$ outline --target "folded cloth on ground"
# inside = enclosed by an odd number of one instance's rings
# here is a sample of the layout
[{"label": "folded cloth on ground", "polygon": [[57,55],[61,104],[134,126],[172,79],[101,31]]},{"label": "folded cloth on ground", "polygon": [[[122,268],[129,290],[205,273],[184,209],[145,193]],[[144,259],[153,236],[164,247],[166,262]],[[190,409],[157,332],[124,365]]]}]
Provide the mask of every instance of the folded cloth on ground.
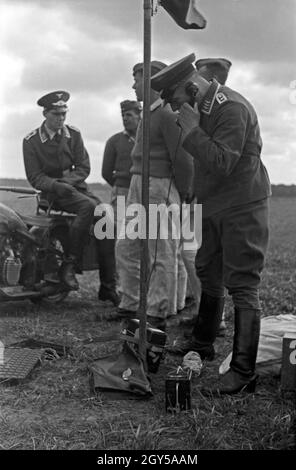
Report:
[{"label": "folded cloth on ground", "polygon": [[144,397],[148,398],[152,396],[152,392],[149,380],[144,370],[143,364],[138,354],[124,341],[121,353],[102,358],[97,360],[89,366],[90,372],[90,387],[92,392],[99,392],[110,393],[115,392],[119,393],[123,396],[129,397],[133,396]]},{"label": "folded cloth on ground", "polygon": [[[265,375],[280,375],[282,356],[282,341],[285,334],[288,333],[296,334],[296,315],[290,314],[280,314],[280,315],[264,317],[261,321],[261,327],[256,365],[257,374],[264,376]],[[229,369],[232,356],[231,352],[222,363],[219,368],[219,373],[222,375],[226,373]]]}]

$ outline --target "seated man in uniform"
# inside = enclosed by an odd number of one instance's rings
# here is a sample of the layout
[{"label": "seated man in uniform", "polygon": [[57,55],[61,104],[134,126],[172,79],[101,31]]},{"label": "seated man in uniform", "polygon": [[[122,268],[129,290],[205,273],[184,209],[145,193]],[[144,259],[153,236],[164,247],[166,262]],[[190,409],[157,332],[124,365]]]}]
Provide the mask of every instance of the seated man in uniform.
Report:
[{"label": "seated man in uniform", "polygon": [[[67,91],[55,91],[40,98],[36,104],[42,107],[45,119],[39,128],[29,133],[23,141],[23,151],[25,168],[28,181],[36,189],[42,191],[44,196],[55,208],[76,214],[76,218],[71,227],[69,237],[69,245],[68,256],[62,266],[62,280],[69,289],[77,290],[79,286],[75,274],[77,265],[82,255],[83,243],[92,222],[96,205],[100,202],[89,190],[85,180],[90,172],[89,156],[85,147],[79,130],[72,126],[65,124],[66,115],[68,110],[67,103],[70,96]],[[115,288],[116,284],[114,252],[114,240],[103,239],[97,241],[98,253],[98,261],[100,265],[100,275],[101,283],[99,293],[99,300],[110,300],[117,305],[119,301]]]}]

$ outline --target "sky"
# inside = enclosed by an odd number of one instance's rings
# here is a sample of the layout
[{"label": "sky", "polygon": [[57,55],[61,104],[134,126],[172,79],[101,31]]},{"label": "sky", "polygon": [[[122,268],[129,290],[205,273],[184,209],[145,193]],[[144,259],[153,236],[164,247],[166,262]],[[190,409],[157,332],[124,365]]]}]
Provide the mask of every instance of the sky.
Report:
[{"label": "sky", "polygon": [[[91,172],[88,182],[102,182],[101,171],[102,158],[106,139],[122,129],[120,110],[120,100],[136,98],[132,89],[132,68],[135,63],[143,61],[143,0],[0,0],[0,177],[17,178],[25,177],[22,152],[22,138],[42,123],[42,109],[36,103],[41,96],[51,91],[63,89],[70,92],[69,111],[66,122],[80,129],[91,160]],[[249,99],[257,111],[263,139],[262,159],[274,184],[296,184],[296,0],[199,0],[199,9],[208,21],[205,30],[182,30],[160,5],[152,19],[152,58],[169,64],[192,52],[199,58],[210,57],[226,57],[233,63],[227,84]]]}]

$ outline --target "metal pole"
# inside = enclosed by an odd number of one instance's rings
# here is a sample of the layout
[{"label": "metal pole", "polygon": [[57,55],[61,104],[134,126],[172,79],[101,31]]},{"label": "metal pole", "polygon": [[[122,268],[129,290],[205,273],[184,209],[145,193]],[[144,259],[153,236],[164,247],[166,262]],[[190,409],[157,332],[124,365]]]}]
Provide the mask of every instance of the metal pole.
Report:
[{"label": "metal pole", "polygon": [[140,318],[139,335],[139,352],[144,365],[145,370],[147,371],[146,354],[146,325],[147,295],[149,267],[149,249],[148,245],[149,227],[149,161],[150,121],[150,77],[151,73],[150,69],[151,55],[151,27],[152,5],[152,0],[144,0],[144,66],[143,70],[144,88],[143,113],[143,146],[142,153],[143,157],[142,164],[142,206],[144,209],[146,226],[145,239],[141,241],[140,279],[140,295],[139,314]]}]

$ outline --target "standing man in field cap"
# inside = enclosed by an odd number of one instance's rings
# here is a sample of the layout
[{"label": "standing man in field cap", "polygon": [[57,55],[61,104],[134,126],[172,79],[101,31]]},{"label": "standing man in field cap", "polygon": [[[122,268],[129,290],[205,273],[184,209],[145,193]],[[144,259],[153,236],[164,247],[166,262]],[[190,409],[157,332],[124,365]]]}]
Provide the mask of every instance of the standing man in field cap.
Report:
[{"label": "standing man in field cap", "polygon": [[230,68],[233,64],[228,59],[222,58],[203,58],[205,59],[200,59],[195,62],[195,66],[198,71],[200,75],[208,81],[210,81],[215,78],[221,85],[225,85],[227,80]]},{"label": "standing man in field cap", "polygon": [[[121,225],[124,214],[117,214],[117,196],[123,196],[126,202],[129,189],[131,177],[130,170],[132,163],[131,156],[131,152],[135,143],[136,132],[140,119],[142,107],[140,102],[131,100],[123,100],[120,104],[124,130],[113,135],[107,140],[104,152],[102,168],[102,177],[112,186],[111,203],[113,207],[115,220],[116,221],[118,216],[119,225]],[[121,227],[117,227],[118,233]]]},{"label": "standing man in field cap", "polygon": [[[191,186],[193,165],[191,157],[183,150],[179,139],[180,133],[175,123],[176,116],[168,105],[164,107],[158,92],[151,90],[150,121],[150,162],[149,185],[149,203],[166,207],[172,204],[180,206],[180,199],[184,200]],[[149,250],[151,275],[147,299],[147,319],[152,326],[162,329],[166,328],[166,318],[175,312],[177,285],[177,257],[180,240],[172,237],[173,224],[172,215],[168,210],[169,227],[167,240],[159,236],[162,230],[162,220],[160,220],[157,239],[149,239]],[[124,318],[129,317],[136,317],[139,305],[140,255],[140,240],[127,238],[119,239],[116,248],[116,258],[122,292],[119,314]],[[141,121],[137,133],[135,145],[131,155],[132,159],[131,172],[132,176],[127,204],[141,204],[143,127]],[[138,101],[143,101],[143,63],[138,63],[133,68],[134,83],[133,87]],[[163,63],[158,61],[151,61],[151,76],[167,66]],[[129,223],[130,218],[126,217],[126,227]]]},{"label": "standing man in field cap", "polygon": [[[73,126],[64,124],[68,108],[67,103],[70,96],[67,91],[54,91],[40,98],[37,104],[43,108],[43,115],[45,119],[40,127],[29,133],[23,140],[23,151],[26,174],[29,182],[34,188],[42,191],[43,197],[56,209],[76,214],[76,218],[71,227],[69,237],[68,255],[62,266],[61,277],[68,289],[77,290],[79,286],[75,274],[78,267],[82,254],[84,240],[87,235],[94,216],[94,209],[100,201],[89,190],[85,181],[90,172],[90,166],[89,157],[79,130]],[[115,289],[115,281],[114,240],[98,240],[97,245],[101,284],[99,294],[99,300],[110,300],[118,305],[118,299]]]},{"label": "standing man in field cap", "polygon": [[202,245],[196,256],[196,269],[202,285],[202,293],[198,317],[192,332],[192,338],[172,348],[172,352],[183,354],[191,350],[198,351],[202,358],[213,359],[215,351],[213,346],[221,318],[225,285],[232,297],[235,313],[233,351],[230,369],[220,380],[211,393],[226,394],[236,393],[244,389],[250,391],[254,390],[256,381],[255,368],[260,328],[260,307],[259,296],[260,274],[263,268],[268,241],[268,198],[271,194],[269,178],[260,157],[262,144],[256,112],[250,103],[236,91],[221,85],[214,78],[210,83],[198,73],[193,65],[195,58],[193,53],[154,75],[151,81],[152,88],[171,103],[172,109],[179,110],[179,125],[182,129],[184,138],[183,147],[194,157],[195,171],[195,179],[194,186],[197,202],[203,204]]}]

